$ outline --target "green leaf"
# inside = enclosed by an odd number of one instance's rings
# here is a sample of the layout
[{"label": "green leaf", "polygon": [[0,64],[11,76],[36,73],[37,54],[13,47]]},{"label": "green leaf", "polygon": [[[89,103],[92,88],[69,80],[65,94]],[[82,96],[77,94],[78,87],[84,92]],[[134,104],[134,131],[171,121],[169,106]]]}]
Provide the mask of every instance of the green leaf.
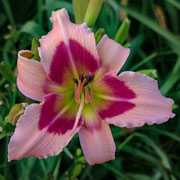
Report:
[{"label": "green leaf", "polygon": [[33,37],[37,37],[38,38],[45,34],[46,34],[46,33],[39,24],[38,24],[34,21],[29,21],[25,23],[20,30],[20,32],[24,32],[29,34],[33,36]]},{"label": "green leaf", "polygon": [[131,16],[143,24],[148,27],[161,36],[168,41],[168,44],[172,49],[173,50],[178,54],[180,54],[180,50],[179,52],[180,46],[180,42],[175,35],[170,32],[167,30],[163,28],[151,19],[143,14],[141,14],[141,13],[137,11],[132,8],[120,5],[120,8],[124,10]]},{"label": "green leaf", "polygon": [[179,74],[180,66],[180,56],[177,60],[176,64],[175,64],[173,69],[170,73],[168,77],[160,89],[162,93],[163,95],[164,93],[164,95],[168,93],[175,84],[180,78],[180,72]]},{"label": "green leaf", "polygon": [[63,150],[67,156],[71,159],[73,159],[73,155],[72,154],[68,149],[68,148],[65,147]]},{"label": "green leaf", "polygon": [[6,16],[2,13],[0,13],[0,19],[1,19],[0,23],[0,27],[2,27],[5,23],[6,20]]},{"label": "green leaf", "polygon": [[180,10],[180,2],[179,2],[175,0],[166,0],[166,1],[175,7]]},{"label": "green leaf", "polygon": [[4,138],[7,134],[8,133],[3,132],[1,133],[0,134],[0,139]]},{"label": "green leaf", "polygon": [[59,171],[62,157],[62,153],[61,155],[60,153],[58,161],[56,164],[56,166],[53,173],[53,176],[56,180],[58,177]]},{"label": "green leaf", "polygon": [[12,71],[11,72],[11,67],[6,63],[5,62],[1,62],[0,65],[0,72],[4,78],[8,80],[8,81],[12,83],[15,82],[15,78]]},{"label": "green leaf", "polygon": [[4,176],[0,175],[0,180],[6,180]]},{"label": "green leaf", "polygon": [[150,61],[157,56],[157,53],[153,53],[151,54],[143,60],[139,62],[139,63],[135,65],[131,68],[129,69],[132,71],[134,71],[146,63]]},{"label": "green leaf", "polygon": [[14,28],[16,27],[14,19],[14,14],[13,16],[12,8],[10,6],[9,0],[2,0],[2,3],[6,12],[8,18],[11,24]]},{"label": "green leaf", "polygon": [[167,169],[171,170],[171,167],[167,156],[153,141],[147,136],[143,134],[139,133],[135,133],[131,134],[127,139],[126,137],[126,140],[119,145],[117,149],[119,151],[128,143],[135,137],[139,137],[142,140],[147,144],[151,146],[161,159],[161,161],[164,167]]},{"label": "green leaf", "polygon": [[120,170],[115,167],[106,163],[100,165],[102,166],[115,174],[124,180],[131,180],[121,172],[119,171]]}]

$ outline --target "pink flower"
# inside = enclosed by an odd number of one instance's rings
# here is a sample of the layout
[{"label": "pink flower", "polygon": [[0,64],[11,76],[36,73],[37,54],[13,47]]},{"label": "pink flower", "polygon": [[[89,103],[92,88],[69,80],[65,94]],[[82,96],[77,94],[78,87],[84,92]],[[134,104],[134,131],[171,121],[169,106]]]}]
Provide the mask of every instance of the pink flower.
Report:
[{"label": "pink flower", "polygon": [[123,47],[105,35],[96,47],[94,35],[85,23],[78,25],[71,23],[66,10],[62,9],[52,13],[51,20],[54,28],[45,36],[41,37],[39,51],[41,62],[30,59],[32,52],[25,50],[20,51],[18,55],[18,76],[17,83],[19,90],[26,96],[42,103],[38,104],[35,103],[30,105],[25,109],[25,113],[19,119],[14,133],[10,141],[8,149],[8,157],[9,161],[29,157],[47,158],[47,157],[59,154],[77,132],[78,132],[82,148],[85,156],[89,164],[98,164],[115,158],[115,144],[109,126],[111,124],[122,127],[138,127],[142,126],[146,123],[150,125],[154,123],[162,123],[175,116],[172,111],[173,100],[163,97],[158,89],[157,81],[145,75],[133,72],[124,72],[117,76],[116,75],[125,62],[129,54],[129,49]]}]

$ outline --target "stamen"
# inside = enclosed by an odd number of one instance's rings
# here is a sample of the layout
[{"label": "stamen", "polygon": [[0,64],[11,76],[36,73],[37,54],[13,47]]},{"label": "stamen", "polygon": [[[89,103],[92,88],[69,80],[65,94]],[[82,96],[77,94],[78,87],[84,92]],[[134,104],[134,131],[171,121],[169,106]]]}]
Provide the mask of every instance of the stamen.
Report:
[{"label": "stamen", "polygon": [[[81,102],[80,97],[81,94],[84,88],[85,88],[85,103],[88,103],[93,100],[93,85],[94,75],[90,74],[90,73],[84,77],[85,76],[81,73],[80,75],[79,73],[79,81],[75,78],[73,78],[75,85],[75,99],[76,103],[80,103]],[[89,94],[89,91],[88,86],[87,88],[88,83],[91,83],[91,89]]]},{"label": "stamen", "polygon": [[84,87],[90,82],[91,78],[91,76],[93,75],[89,74],[85,76],[86,82],[85,80]]},{"label": "stamen", "polygon": [[86,85],[85,90],[85,103],[88,104],[89,102],[90,97],[88,87]]},{"label": "stamen", "polygon": [[82,82],[84,79],[83,73],[79,74],[79,80]]},{"label": "stamen", "polygon": [[75,84],[75,93],[74,91],[75,95],[75,101],[76,103],[80,103],[80,97],[78,96],[80,96],[78,92],[78,86],[79,85]]},{"label": "stamen", "polygon": [[93,82],[94,79],[94,75],[91,75],[91,79],[90,82]]},{"label": "stamen", "polygon": [[87,86],[85,88],[85,103],[87,104],[93,100],[93,82],[91,85],[91,90],[89,95],[89,90]]},{"label": "stamen", "polygon": [[75,99],[76,103],[80,103],[80,96],[84,86],[84,84],[86,80],[85,78],[82,83],[80,80],[78,84],[75,84]]},{"label": "stamen", "polygon": [[74,83],[78,85],[78,80],[75,78],[73,78]]}]

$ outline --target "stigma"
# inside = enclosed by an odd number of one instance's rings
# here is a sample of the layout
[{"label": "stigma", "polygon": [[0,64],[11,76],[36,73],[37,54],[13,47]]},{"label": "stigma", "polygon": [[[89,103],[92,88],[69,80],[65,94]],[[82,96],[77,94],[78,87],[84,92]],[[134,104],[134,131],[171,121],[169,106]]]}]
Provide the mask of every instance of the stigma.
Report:
[{"label": "stigma", "polygon": [[[81,94],[83,91],[84,89],[85,91],[85,103],[87,104],[93,100],[93,87],[94,75],[89,73],[85,76],[81,73],[80,75],[79,73],[79,79],[73,78],[73,80],[75,84],[75,101],[76,103],[80,103],[81,102],[80,98]],[[88,84],[90,84],[90,91],[88,85]]]}]

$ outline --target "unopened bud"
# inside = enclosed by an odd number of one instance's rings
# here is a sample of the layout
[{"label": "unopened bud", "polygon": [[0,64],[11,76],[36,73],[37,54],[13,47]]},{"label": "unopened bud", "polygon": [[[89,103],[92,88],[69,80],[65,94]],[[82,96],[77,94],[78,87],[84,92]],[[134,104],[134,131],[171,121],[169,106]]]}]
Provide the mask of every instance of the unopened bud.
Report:
[{"label": "unopened bud", "polygon": [[105,33],[105,30],[102,28],[100,28],[96,31],[95,36],[96,44],[98,44],[98,43],[101,39]]},{"label": "unopened bud", "polygon": [[77,148],[76,151],[76,155],[79,156],[82,154],[82,150],[79,148]]},{"label": "unopened bud", "polygon": [[38,53],[38,48],[40,45],[38,38],[33,38],[32,41],[31,50],[33,54],[32,59],[39,61],[40,61],[39,52]]},{"label": "unopened bud", "polygon": [[21,103],[13,105],[8,115],[7,117],[6,115],[5,121],[10,123],[14,125],[16,125],[17,121],[19,118],[24,112],[25,108],[28,104],[26,103]]},{"label": "unopened bud", "polygon": [[90,28],[93,27],[96,21],[100,11],[103,4],[103,0],[90,0],[88,6],[85,16],[84,20]]},{"label": "unopened bud", "polygon": [[83,23],[84,18],[87,8],[88,4],[88,0],[72,0],[74,12],[75,20],[76,23],[79,24]]},{"label": "unopened bud", "polygon": [[75,165],[75,166],[72,173],[71,178],[71,179],[75,179],[78,175],[79,176],[82,171],[82,167],[83,168],[81,164],[79,164]]},{"label": "unopened bud", "polygon": [[129,30],[130,24],[130,20],[127,18],[126,18],[121,25],[119,29],[116,34],[115,39],[115,41],[121,44],[122,45],[127,37]]},{"label": "unopened bud", "polygon": [[150,77],[155,78],[159,77],[157,75],[157,70],[155,69],[145,69],[137,71],[137,72],[144,74],[145,74]]},{"label": "unopened bud", "polygon": [[87,162],[84,156],[78,158],[74,161],[77,163],[86,164]]}]

